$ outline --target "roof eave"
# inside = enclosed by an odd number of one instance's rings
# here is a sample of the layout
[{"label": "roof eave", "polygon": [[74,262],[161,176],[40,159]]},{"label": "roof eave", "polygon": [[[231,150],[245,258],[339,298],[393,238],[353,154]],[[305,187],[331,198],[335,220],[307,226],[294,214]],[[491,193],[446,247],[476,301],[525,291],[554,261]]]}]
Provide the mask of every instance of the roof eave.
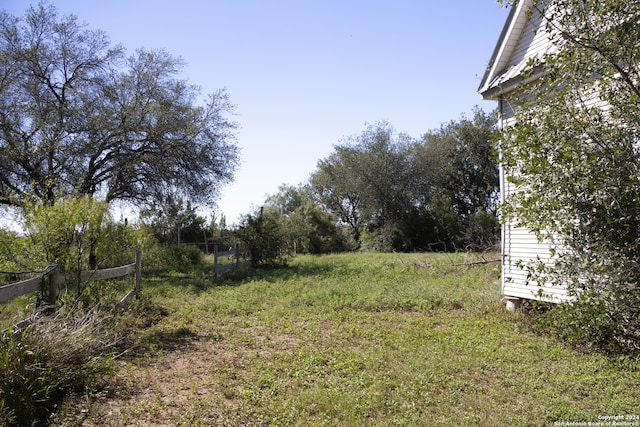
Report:
[{"label": "roof eave", "polygon": [[492,73],[495,63],[500,52],[503,48],[503,45],[506,38],[510,31],[511,24],[514,18],[517,8],[518,7],[512,7],[507,18],[503,27],[500,35],[492,53],[491,58],[486,68],[479,86],[478,91],[481,92],[487,83],[489,79],[489,75]]},{"label": "roof eave", "polygon": [[498,100],[503,96],[514,91],[517,87],[530,84],[548,74],[548,70],[543,66],[538,66],[526,75],[519,75],[501,83],[493,85],[479,92],[484,100]]},{"label": "roof eave", "polygon": [[530,6],[532,0],[519,0],[511,8],[510,12],[504,25],[480,84],[478,90],[481,94],[491,89],[491,82],[495,81],[497,76],[502,71],[497,68],[500,66],[504,67],[506,65],[501,63],[501,58],[510,56],[512,52],[509,49],[509,40],[514,34],[515,28],[517,28],[521,16],[526,16],[523,11],[525,8]]}]

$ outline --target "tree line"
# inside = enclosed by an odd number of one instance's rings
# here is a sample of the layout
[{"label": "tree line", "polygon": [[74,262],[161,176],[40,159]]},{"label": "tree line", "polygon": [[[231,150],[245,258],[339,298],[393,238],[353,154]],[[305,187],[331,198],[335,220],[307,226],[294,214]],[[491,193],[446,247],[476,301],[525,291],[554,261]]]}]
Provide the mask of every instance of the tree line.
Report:
[{"label": "tree line", "polygon": [[497,114],[484,112],[476,107],[471,118],[464,116],[425,133],[421,138],[415,139],[404,133],[397,133],[387,121],[367,125],[361,133],[344,138],[328,157],[319,161],[308,182],[297,186],[283,185],[276,194],[268,197],[260,210],[244,217],[239,233],[264,232],[256,229],[256,223],[271,223],[271,241],[298,251],[317,253],[347,250],[406,251],[444,250],[480,250],[493,247],[499,239],[497,212],[499,199],[499,171],[493,141],[497,123]]}]

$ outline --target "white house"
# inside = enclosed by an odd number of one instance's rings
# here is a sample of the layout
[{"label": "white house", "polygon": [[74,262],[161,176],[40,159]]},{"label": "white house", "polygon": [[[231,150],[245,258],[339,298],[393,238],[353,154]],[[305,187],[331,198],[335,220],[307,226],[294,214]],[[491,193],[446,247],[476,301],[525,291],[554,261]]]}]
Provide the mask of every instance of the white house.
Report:
[{"label": "white house", "polygon": [[[485,100],[497,101],[500,114],[500,127],[507,127],[514,122],[514,106],[510,101],[514,89],[532,82],[541,76],[544,71],[523,74],[530,59],[541,59],[545,54],[553,53],[554,46],[551,42],[541,13],[531,13],[535,0],[520,0],[511,10],[493,53],[479,88],[479,92]],[[539,242],[535,235],[527,229],[515,227],[510,221],[502,221],[502,291],[507,301],[507,308],[514,309],[522,299],[541,299],[539,292],[543,292],[545,299],[559,302],[566,299],[566,290],[559,287],[545,287],[528,280],[526,271],[520,266],[537,259],[548,260],[550,244],[546,242]],[[514,190],[513,185],[507,181],[503,170],[500,175],[501,190],[502,201]]]}]

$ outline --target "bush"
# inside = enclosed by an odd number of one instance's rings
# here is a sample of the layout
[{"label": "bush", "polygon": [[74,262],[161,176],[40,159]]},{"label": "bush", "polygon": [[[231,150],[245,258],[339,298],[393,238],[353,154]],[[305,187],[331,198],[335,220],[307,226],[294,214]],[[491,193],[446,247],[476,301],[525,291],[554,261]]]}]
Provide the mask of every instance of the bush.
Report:
[{"label": "bush", "polygon": [[198,247],[194,246],[189,246],[161,245],[157,244],[146,250],[143,261],[145,269],[158,270],[172,270],[185,272],[204,261],[204,255]]},{"label": "bush", "polygon": [[[623,298],[619,295],[608,295],[604,297],[600,292],[581,291],[573,301],[555,305],[537,317],[541,326],[574,346],[592,349],[612,354],[640,355],[640,339],[638,309],[638,298],[634,293],[628,292],[628,301],[619,301]],[[618,300],[614,307],[612,302]]]},{"label": "bush", "polygon": [[237,232],[238,237],[247,247],[251,254],[251,263],[253,267],[270,266],[270,267],[287,265],[287,259],[291,251],[287,244],[287,234],[277,214],[267,210],[266,213],[262,208],[257,215],[248,215],[243,218],[243,222]]}]

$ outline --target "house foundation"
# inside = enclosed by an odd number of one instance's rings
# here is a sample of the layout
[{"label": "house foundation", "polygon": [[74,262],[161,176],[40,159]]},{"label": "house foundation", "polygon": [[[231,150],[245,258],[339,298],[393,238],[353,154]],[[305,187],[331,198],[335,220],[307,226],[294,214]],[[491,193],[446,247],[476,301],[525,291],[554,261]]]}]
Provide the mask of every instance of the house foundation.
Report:
[{"label": "house foundation", "polygon": [[507,310],[511,312],[515,312],[519,310],[522,304],[523,300],[521,298],[506,296],[502,298],[501,302],[505,304]]}]

